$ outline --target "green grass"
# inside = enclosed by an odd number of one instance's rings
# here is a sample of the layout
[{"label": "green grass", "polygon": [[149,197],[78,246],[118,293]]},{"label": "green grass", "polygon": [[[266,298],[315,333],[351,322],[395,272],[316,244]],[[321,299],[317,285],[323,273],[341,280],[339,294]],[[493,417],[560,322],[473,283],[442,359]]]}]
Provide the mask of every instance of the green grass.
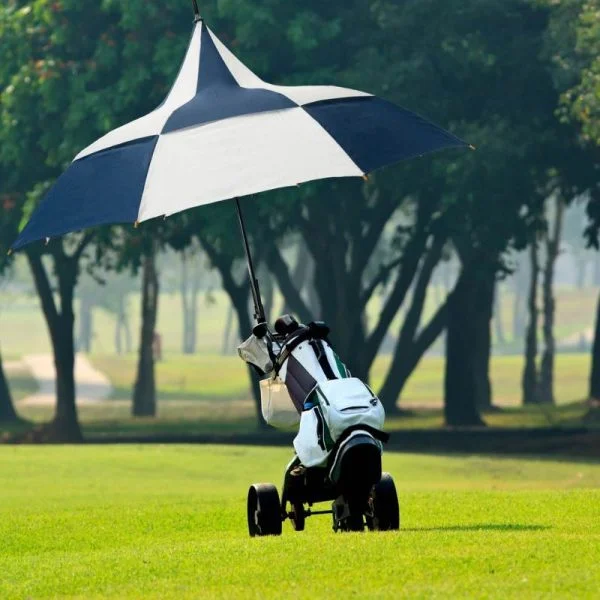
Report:
[{"label": "green grass", "polygon": [[[166,356],[164,361],[157,365],[157,386],[161,400],[189,400],[200,399],[236,400],[248,397],[248,374],[238,357],[207,355],[186,356],[172,354]],[[421,362],[402,394],[400,405],[406,407],[441,407],[443,395],[444,361],[443,357],[428,357]],[[559,405],[586,398],[590,365],[590,354],[562,354],[557,356],[555,371],[555,393]],[[524,359],[520,356],[497,356],[492,359],[492,380],[495,400],[503,406],[518,406],[521,401],[521,379]],[[135,377],[136,361],[135,356],[92,355],[92,361],[98,369],[107,375],[115,387],[113,399],[130,399],[132,386]],[[381,356],[376,359],[371,374],[371,383],[375,389],[379,389],[390,363],[390,357]]]},{"label": "green grass", "polygon": [[[111,401],[79,407],[79,414],[85,433],[92,435],[151,435],[155,434],[184,435],[252,432],[255,428],[254,404],[248,397],[247,373],[241,362],[236,358],[204,355],[170,357],[157,365],[158,415],[157,419],[140,419],[131,417],[131,382],[134,378],[135,362],[133,357],[94,356],[93,361],[99,369],[107,374],[116,387]],[[558,356],[556,377],[557,407],[521,407],[519,383],[522,364],[518,357],[493,357],[492,374],[495,397],[504,410],[485,415],[486,423],[493,427],[517,427],[580,426],[587,409],[584,403],[576,400],[585,396],[590,358],[586,355],[567,354]],[[438,428],[444,424],[441,403],[443,395],[443,359],[432,357],[424,360],[408,384],[400,405],[411,414],[387,419],[388,430]],[[54,413],[54,406],[20,406],[17,401],[17,409],[22,417],[35,422],[49,421]],[[36,390],[35,384],[24,370],[10,372],[15,397],[20,398]],[[385,367],[386,358],[378,358],[372,377],[375,383]]]},{"label": "green grass", "polygon": [[[248,394],[248,380],[247,369],[238,357],[211,355],[171,355],[166,356],[164,360],[156,364],[156,380],[161,400],[198,400],[209,399],[218,401],[222,399],[228,400],[246,398]],[[92,361],[96,368],[107,375],[113,386],[112,399],[130,399],[137,366],[137,357],[133,355],[122,356],[94,355]]]},{"label": "green grass", "polygon": [[[223,434],[231,435],[256,432],[256,421],[253,404],[249,401],[172,401],[159,403],[157,418],[139,418],[131,416],[131,403],[127,401],[115,401],[108,403],[81,406],[78,411],[85,435],[92,439],[96,436],[143,436],[164,435],[175,436]],[[551,408],[530,407],[524,408],[509,408],[483,415],[486,422],[490,427],[505,428],[539,428],[552,426],[571,427],[582,427],[582,420],[588,409],[584,403],[573,403]],[[444,422],[442,409],[420,409],[399,417],[391,417],[386,420],[386,430],[393,431],[412,429],[433,429],[442,427]],[[18,408],[20,416],[34,422],[48,422],[54,414],[54,406],[28,406]],[[586,427],[594,427],[589,422]]]},{"label": "green grass", "polygon": [[245,520],[245,495],[249,482],[280,481],[289,450],[236,447],[130,446],[126,447],[5,447],[0,449],[0,597],[4,599],[47,598],[346,598],[455,598],[459,597],[524,598],[554,597],[595,598],[600,587],[600,522],[596,516],[600,497],[600,464],[548,460],[489,458],[474,456],[443,457],[389,454],[384,457],[385,468],[394,474],[401,499],[403,531],[393,533],[333,534],[328,516],[309,518],[306,532],[296,534],[287,523],[282,538],[248,538]]}]

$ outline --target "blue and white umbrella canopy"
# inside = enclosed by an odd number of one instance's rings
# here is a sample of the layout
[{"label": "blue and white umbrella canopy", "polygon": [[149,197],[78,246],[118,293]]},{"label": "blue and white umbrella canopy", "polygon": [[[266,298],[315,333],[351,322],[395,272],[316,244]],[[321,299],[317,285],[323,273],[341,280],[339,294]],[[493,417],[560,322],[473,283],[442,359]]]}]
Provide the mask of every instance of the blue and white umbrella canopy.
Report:
[{"label": "blue and white umbrella canopy", "polygon": [[153,112],[110,132],[81,152],[44,198],[14,245],[15,250],[31,242],[102,224],[136,222],[169,215],[197,206],[323,178],[362,176],[380,167],[414,156],[449,147],[466,146],[462,140],[415,114],[365,92],[332,86],[279,86],[265,83],[234,56],[202,21],[198,21],[177,79],[164,102]]}]

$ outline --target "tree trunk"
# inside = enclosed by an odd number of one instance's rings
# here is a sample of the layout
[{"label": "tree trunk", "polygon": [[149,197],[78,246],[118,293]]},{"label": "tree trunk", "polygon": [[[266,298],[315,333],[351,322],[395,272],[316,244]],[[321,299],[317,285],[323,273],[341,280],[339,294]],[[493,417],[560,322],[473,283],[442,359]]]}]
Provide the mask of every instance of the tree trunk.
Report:
[{"label": "tree trunk", "polygon": [[115,335],[114,339],[115,345],[115,350],[117,355],[122,355],[123,353],[122,332],[123,328],[124,308],[124,299],[122,296],[118,298],[118,303],[115,321]]},{"label": "tree trunk", "polygon": [[159,289],[159,283],[155,260],[155,250],[143,257],[143,263],[140,345],[136,380],[134,390],[132,412],[134,416],[145,417],[154,417],[156,413],[156,394],[154,344],[158,311]]},{"label": "tree trunk", "polygon": [[124,310],[121,317],[122,329],[124,335],[125,351],[128,354],[132,352],[132,336],[127,308],[128,307],[127,296],[124,299]]},{"label": "tree trunk", "polygon": [[73,298],[77,280],[79,256],[69,258],[62,249],[52,256],[58,281],[58,289],[60,300],[60,313],[57,309],[47,273],[40,256],[33,251],[27,255],[31,271],[50,335],[53,350],[56,375],[56,389],[57,399],[55,416],[52,425],[52,436],[55,441],[72,442],[82,441],[83,437],[79,423],[75,399],[76,393],[74,373],[75,359]]},{"label": "tree trunk", "polygon": [[0,423],[10,423],[18,421],[19,419],[14,407],[9,385],[4,371],[1,353],[0,354]]},{"label": "tree trunk", "polygon": [[531,244],[530,251],[530,283],[528,299],[528,306],[529,320],[527,328],[525,348],[525,363],[522,378],[523,404],[533,404],[538,402],[538,395],[537,348],[538,311],[537,304],[537,293],[539,273],[539,265],[537,240]]},{"label": "tree trunk", "polygon": [[513,308],[513,314],[512,329],[513,341],[516,341],[520,339],[523,331],[522,314],[521,310],[522,300],[521,288],[518,279],[518,274],[515,274]]},{"label": "tree trunk", "polygon": [[493,307],[493,281],[483,286],[477,299],[479,304],[478,309],[474,317],[476,321],[476,332],[473,353],[476,402],[480,411],[492,409],[492,389],[490,375],[490,370],[492,339],[491,330]]},{"label": "tree trunk", "polygon": [[446,322],[446,307],[439,308],[432,319],[422,331],[418,332],[427,295],[427,291],[434,270],[440,259],[443,246],[443,242],[435,242],[423,261],[413,292],[410,306],[406,313],[398,338],[390,367],[380,393],[381,400],[387,412],[391,414],[398,411],[397,402],[404,386],[425,353],[442,332]]},{"label": "tree trunk", "polygon": [[594,285],[596,286],[600,286],[600,256],[596,255],[595,255],[593,260],[594,270]]},{"label": "tree trunk", "polygon": [[301,290],[294,278],[290,273],[287,265],[276,246],[273,246],[269,251],[265,253],[265,260],[272,275],[276,278],[278,286],[285,300],[285,302],[283,314],[290,313],[294,313],[301,321],[308,322],[312,320],[312,316],[308,308],[301,295]]},{"label": "tree trunk", "polygon": [[273,316],[274,304],[274,298],[275,294],[273,278],[272,274],[265,268],[261,270],[259,275],[263,304],[267,323],[270,323]]},{"label": "tree trunk", "polygon": [[[181,267],[180,290],[182,302],[183,327],[182,338],[182,353],[189,355],[196,353],[197,337],[197,323],[198,295],[200,283],[199,270],[197,262],[194,256],[189,257],[182,253],[181,258]],[[189,266],[191,261],[191,274]]]},{"label": "tree trunk", "polygon": [[[233,275],[233,259],[220,255],[212,244],[205,238],[199,237],[200,241],[210,260],[219,272],[224,289],[230,298],[232,310],[236,313],[238,319],[239,333],[239,340],[244,339],[251,334],[253,329],[248,308],[250,293],[250,285],[248,276],[239,286],[235,281]],[[267,426],[262,416],[259,379],[255,372],[248,365],[248,371],[252,395],[255,407],[255,411],[258,427],[263,428]],[[233,319],[228,319],[229,323]]]},{"label": "tree trunk", "polygon": [[79,316],[78,314],[79,326],[77,349],[90,354],[92,348],[93,332],[93,309],[94,303],[92,298],[86,294],[83,294],[80,299]]},{"label": "tree trunk", "polygon": [[546,247],[546,263],[543,275],[543,322],[544,350],[541,364],[538,402],[554,405],[554,373],[555,351],[554,325],[555,307],[555,300],[553,287],[556,262],[559,254],[564,210],[564,204],[560,197],[556,197],[553,231],[547,236]]},{"label": "tree trunk", "polygon": [[[302,296],[304,290],[308,281],[308,276],[311,269],[311,259],[310,254],[303,240],[301,239],[298,244],[298,249],[296,259],[296,263],[291,276],[291,279],[299,295]],[[292,313],[294,310],[293,305],[291,305],[286,297],[283,310],[283,314]]]},{"label": "tree trunk", "polygon": [[115,348],[118,355],[121,355],[123,352],[129,354],[132,346],[131,333],[127,311],[127,296],[124,295],[119,298],[118,310],[117,310],[115,330]]},{"label": "tree trunk", "polygon": [[231,303],[228,308],[226,321],[223,335],[222,348],[221,354],[224,356],[229,354],[231,347],[230,343],[232,327],[233,323],[234,309]]},{"label": "tree trunk", "polygon": [[592,364],[590,378],[589,398],[592,403],[597,404],[597,407],[600,408],[600,295],[599,295],[596,314],[596,319],[594,340],[592,350]]},{"label": "tree trunk", "polygon": [[190,330],[191,326],[190,319],[191,314],[189,303],[190,303],[188,295],[189,283],[189,278],[188,259],[185,252],[181,252],[181,258],[180,289],[180,293],[182,304],[182,316],[183,320],[182,339],[182,353],[188,355],[193,353],[190,349]]},{"label": "tree trunk", "polygon": [[513,277],[514,293],[513,316],[513,341],[517,341],[523,339],[526,326],[525,321],[526,321],[527,303],[524,291],[527,286],[528,280],[528,269],[523,266],[520,261],[516,272]]},{"label": "tree trunk", "polygon": [[506,343],[506,339],[504,333],[504,328],[502,316],[502,291],[501,284],[498,282],[495,287],[493,310],[493,317],[495,328],[495,333],[497,342],[502,345]]},{"label": "tree trunk", "polygon": [[[485,305],[488,304],[491,318],[491,294],[486,293],[490,286],[489,279],[493,280],[493,273],[489,274],[476,269],[474,265],[464,266],[455,289],[448,298],[448,317],[447,326],[445,380],[444,390],[445,396],[444,407],[445,419],[447,426],[485,426],[479,412],[481,401],[481,382],[489,374],[478,372],[485,368],[484,361],[477,356],[483,346],[480,329],[485,317]],[[489,332],[490,322],[486,324]]]}]

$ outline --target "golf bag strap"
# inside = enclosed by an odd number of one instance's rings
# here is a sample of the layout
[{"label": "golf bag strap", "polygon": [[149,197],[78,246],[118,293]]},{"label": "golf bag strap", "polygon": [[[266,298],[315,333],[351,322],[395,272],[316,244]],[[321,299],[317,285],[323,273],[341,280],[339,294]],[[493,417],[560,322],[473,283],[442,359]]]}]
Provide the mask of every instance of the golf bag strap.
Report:
[{"label": "golf bag strap", "polygon": [[284,343],[284,347],[274,363],[275,369],[277,375],[285,362],[296,348],[305,341],[310,340],[314,340],[319,342],[324,360],[328,364],[325,368],[319,357],[319,353],[315,350],[318,359],[328,379],[335,379],[336,377],[333,372],[325,354],[321,341],[322,340],[328,341],[327,337],[330,331],[328,327],[323,322],[311,322],[308,326],[302,327],[299,331],[295,332]]},{"label": "golf bag strap", "polygon": [[332,380],[338,378],[333,371],[326,354],[325,349],[323,345],[321,340],[314,340],[314,339],[309,342],[315,354],[320,366],[328,380]]},{"label": "golf bag strap", "polygon": [[302,343],[310,339],[312,335],[310,329],[307,327],[301,329],[299,333],[294,333],[291,340],[284,342],[284,347],[277,358],[275,365],[275,372],[278,374],[285,362],[296,348]]}]

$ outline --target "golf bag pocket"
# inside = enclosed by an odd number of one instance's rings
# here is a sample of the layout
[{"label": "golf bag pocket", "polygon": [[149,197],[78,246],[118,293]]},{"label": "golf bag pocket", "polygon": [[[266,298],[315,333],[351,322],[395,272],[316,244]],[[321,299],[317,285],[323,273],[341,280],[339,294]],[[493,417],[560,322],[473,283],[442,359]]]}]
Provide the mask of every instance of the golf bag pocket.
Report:
[{"label": "golf bag pocket", "polygon": [[286,385],[277,377],[263,380],[260,382],[261,400],[261,408],[263,417],[268,424],[279,429],[295,429],[300,421],[300,416],[292,401]]},{"label": "golf bag pocket", "polygon": [[324,466],[327,460],[332,447],[333,443],[327,429],[321,412],[318,406],[311,409],[303,411],[301,415],[299,431],[293,442],[296,453],[302,464],[306,467],[311,467]]},{"label": "golf bag pocket", "polygon": [[318,403],[328,431],[334,442],[349,428],[364,425],[379,431],[383,430],[385,419],[385,412],[381,403],[366,384],[357,378],[347,378],[345,379],[335,379],[320,383],[315,390],[315,398]]}]

